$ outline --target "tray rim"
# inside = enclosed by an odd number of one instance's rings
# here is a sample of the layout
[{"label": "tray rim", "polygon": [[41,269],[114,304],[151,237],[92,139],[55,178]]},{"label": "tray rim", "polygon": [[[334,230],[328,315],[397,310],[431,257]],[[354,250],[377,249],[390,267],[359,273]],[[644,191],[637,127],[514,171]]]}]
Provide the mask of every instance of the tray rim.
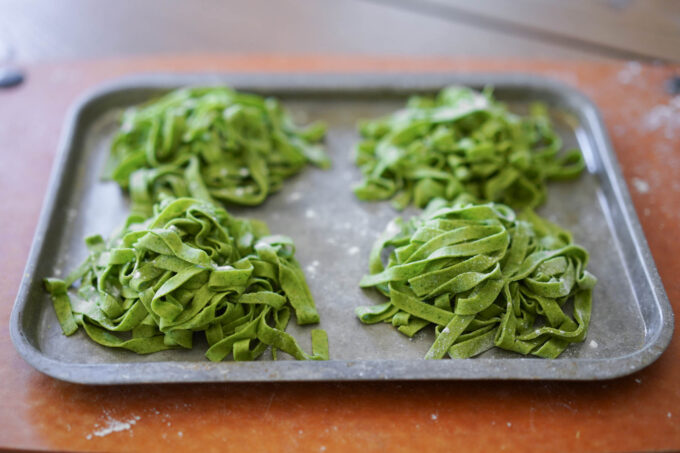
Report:
[{"label": "tray rim", "polygon": [[[71,105],[65,119],[35,234],[20,286],[10,317],[10,337],[21,357],[38,371],[64,381],[83,384],[120,384],[198,382],[348,381],[381,380],[598,380],[615,378],[633,373],[653,363],[669,345],[674,328],[674,315],[626,185],[599,109],[585,94],[567,84],[542,75],[516,72],[288,73],[218,73],[214,72],[176,73],[165,72],[131,75],[108,81],[85,92]],[[21,325],[30,285],[50,222],[55,213],[57,197],[64,180],[64,171],[74,147],[73,142],[78,133],[79,119],[87,107],[107,96],[131,89],[170,89],[182,86],[226,84],[242,90],[268,90],[274,92],[340,93],[437,89],[449,84],[472,86],[492,85],[543,90],[574,99],[591,126],[593,143],[613,188],[613,193],[633,242],[659,312],[661,327],[639,350],[619,357],[596,359],[560,359],[552,360],[529,358],[426,361],[422,360],[332,360],[324,362],[273,361],[239,362],[143,362],[79,364],[63,362],[49,357],[32,345],[22,330]],[[590,365],[585,373],[572,371],[579,364]],[[597,367],[605,361],[608,367]],[[503,367],[496,367],[500,362],[506,362]],[[135,372],[144,368],[144,374]]]}]

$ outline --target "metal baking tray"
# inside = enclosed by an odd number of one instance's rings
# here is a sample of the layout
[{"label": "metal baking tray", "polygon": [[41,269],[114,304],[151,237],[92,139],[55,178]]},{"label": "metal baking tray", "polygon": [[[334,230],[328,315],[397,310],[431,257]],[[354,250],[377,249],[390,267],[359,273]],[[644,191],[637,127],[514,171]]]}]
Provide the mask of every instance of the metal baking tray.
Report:
[{"label": "metal baking tray", "polygon": [[[558,82],[530,75],[515,74],[265,75],[261,74],[203,75],[151,75],[125,79],[93,91],[76,104],[68,117],[27,266],[11,318],[11,338],[22,357],[41,372],[63,380],[90,384],[239,381],[299,381],[433,379],[547,379],[584,380],[613,378],[631,373],[654,362],[668,345],[673,331],[673,315],[597,108],[582,94]],[[257,208],[230,208],[231,213],[263,219],[273,231],[293,237],[322,321],[320,326],[328,332],[332,360],[325,362],[271,361],[267,352],[259,361],[210,363],[204,356],[205,346],[198,337],[193,350],[174,350],[143,356],[126,351],[106,349],[89,340],[82,331],[70,338],[63,336],[41,282],[44,277],[67,273],[85,257],[84,236],[95,233],[106,235],[121,224],[128,212],[128,199],[114,183],[99,180],[120,110],[181,86],[225,84],[243,90],[279,97],[300,121],[320,119],[328,123],[327,147],[334,164],[327,172],[310,167],[288,181],[282,190]],[[538,212],[574,232],[575,241],[591,251],[590,270],[600,279],[594,291],[591,327],[585,342],[571,346],[556,360],[544,360],[493,349],[475,359],[426,361],[422,359],[433,340],[433,331],[426,331],[409,340],[387,324],[364,326],[355,317],[353,308],[381,300],[378,294],[358,288],[359,278],[366,272],[369,250],[378,233],[397,214],[388,203],[359,202],[349,188],[361,176],[351,160],[358,119],[379,116],[402,106],[409,94],[434,92],[452,83],[479,88],[494,85],[496,96],[518,112],[537,99],[547,103],[566,146],[579,146],[589,169],[577,181],[550,183],[548,201]],[[297,337],[306,350],[310,350],[309,327],[290,326],[288,331]],[[401,214],[414,215],[416,209]]]}]

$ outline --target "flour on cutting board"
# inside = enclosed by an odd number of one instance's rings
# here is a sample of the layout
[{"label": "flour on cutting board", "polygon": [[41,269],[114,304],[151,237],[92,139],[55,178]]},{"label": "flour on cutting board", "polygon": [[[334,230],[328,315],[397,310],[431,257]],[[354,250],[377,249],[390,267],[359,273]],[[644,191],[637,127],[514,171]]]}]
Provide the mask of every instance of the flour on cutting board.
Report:
[{"label": "flour on cutting board", "polygon": [[650,189],[649,183],[645,180],[640,178],[634,177],[633,176],[632,181],[632,182],[634,186],[637,191],[638,192],[642,194],[648,193]]},{"label": "flour on cutting board", "polygon": [[646,131],[653,131],[660,130],[664,133],[664,137],[670,140],[680,137],[680,96],[673,96],[667,104],[660,104],[652,108],[643,118],[643,126]]},{"label": "flour on cutting board", "polygon": [[[134,416],[126,420],[119,420],[115,419],[108,414],[107,414],[104,426],[94,431],[86,436],[86,439],[92,439],[92,436],[104,437],[116,432],[120,432],[130,430],[132,426],[136,424],[136,422],[142,418],[138,416]],[[100,424],[95,424],[96,428]]]},{"label": "flour on cutting board", "polygon": [[642,67],[640,63],[636,61],[629,61],[621,71],[617,74],[617,78],[619,82],[625,85],[631,84],[633,82],[641,75]]}]

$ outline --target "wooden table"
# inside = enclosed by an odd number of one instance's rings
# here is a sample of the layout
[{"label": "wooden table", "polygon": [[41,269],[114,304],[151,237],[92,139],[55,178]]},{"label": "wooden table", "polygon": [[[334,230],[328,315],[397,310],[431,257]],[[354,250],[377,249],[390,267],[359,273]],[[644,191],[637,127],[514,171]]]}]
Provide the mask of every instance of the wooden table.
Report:
[{"label": "wooden table", "polygon": [[499,451],[643,451],[680,449],[680,344],[677,335],[659,361],[633,376],[600,382],[418,382],[167,385],[91,387],[63,383],[37,373],[17,355],[8,337],[9,313],[18,288],[45,191],[65,110],[74,98],[97,83],[126,74],[153,71],[373,72],[378,71],[517,71],[537,73],[560,79],[588,93],[602,110],[641,222],[673,307],[680,314],[680,138],[679,101],[664,90],[664,83],[679,67],[579,62],[317,57],[230,57],[208,55],[188,57],[170,57],[29,65],[27,83],[17,88],[0,92],[0,346],[0,446],[9,449],[49,449],[83,451],[343,451],[356,448],[365,451]]}]

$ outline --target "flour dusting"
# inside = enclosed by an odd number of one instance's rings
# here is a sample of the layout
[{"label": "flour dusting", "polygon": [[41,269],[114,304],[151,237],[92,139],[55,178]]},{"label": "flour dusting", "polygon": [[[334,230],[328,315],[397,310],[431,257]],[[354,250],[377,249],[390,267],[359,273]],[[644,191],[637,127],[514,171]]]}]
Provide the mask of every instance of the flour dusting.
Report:
[{"label": "flour dusting", "polygon": [[[85,438],[90,439],[92,435],[99,437],[104,437],[109,435],[115,432],[120,432],[130,430],[132,426],[136,424],[136,423],[140,418],[139,416],[135,416],[127,420],[117,420],[113,418],[108,414],[105,422],[105,426],[95,431],[90,435]],[[95,426],[99,426],[96,423]]]},{"label": "flour dusting", "polygon": [[617,78],[619,82],[625,85],[631,84],[636,78],[640,76],[642,67],[640,63],[636,61],[629,61],[625,66],[617,75]]},{"label": "flour dusting", "polygon": [[667,104],[658,105],[651,109],[643,118],[643,126],[646,131],[654,131],[659,130],[663,131],[665,138],[672,140],[680,136],[680,96],[674,96]]},{"label": "flour dusting", "polygon": [[633,177],[632,180],[634,186],[637,191],[642,194],[648,193],[650,189],[649,183],[645,180],[641,179],[642,178]]},{"label": "flour dusting", "polygon": [[315,260],[305,267],[306,271],[311,275],[309,276],[314,277],[317,271],[317,269],[319,265],[320,264],[318,260]]}]

